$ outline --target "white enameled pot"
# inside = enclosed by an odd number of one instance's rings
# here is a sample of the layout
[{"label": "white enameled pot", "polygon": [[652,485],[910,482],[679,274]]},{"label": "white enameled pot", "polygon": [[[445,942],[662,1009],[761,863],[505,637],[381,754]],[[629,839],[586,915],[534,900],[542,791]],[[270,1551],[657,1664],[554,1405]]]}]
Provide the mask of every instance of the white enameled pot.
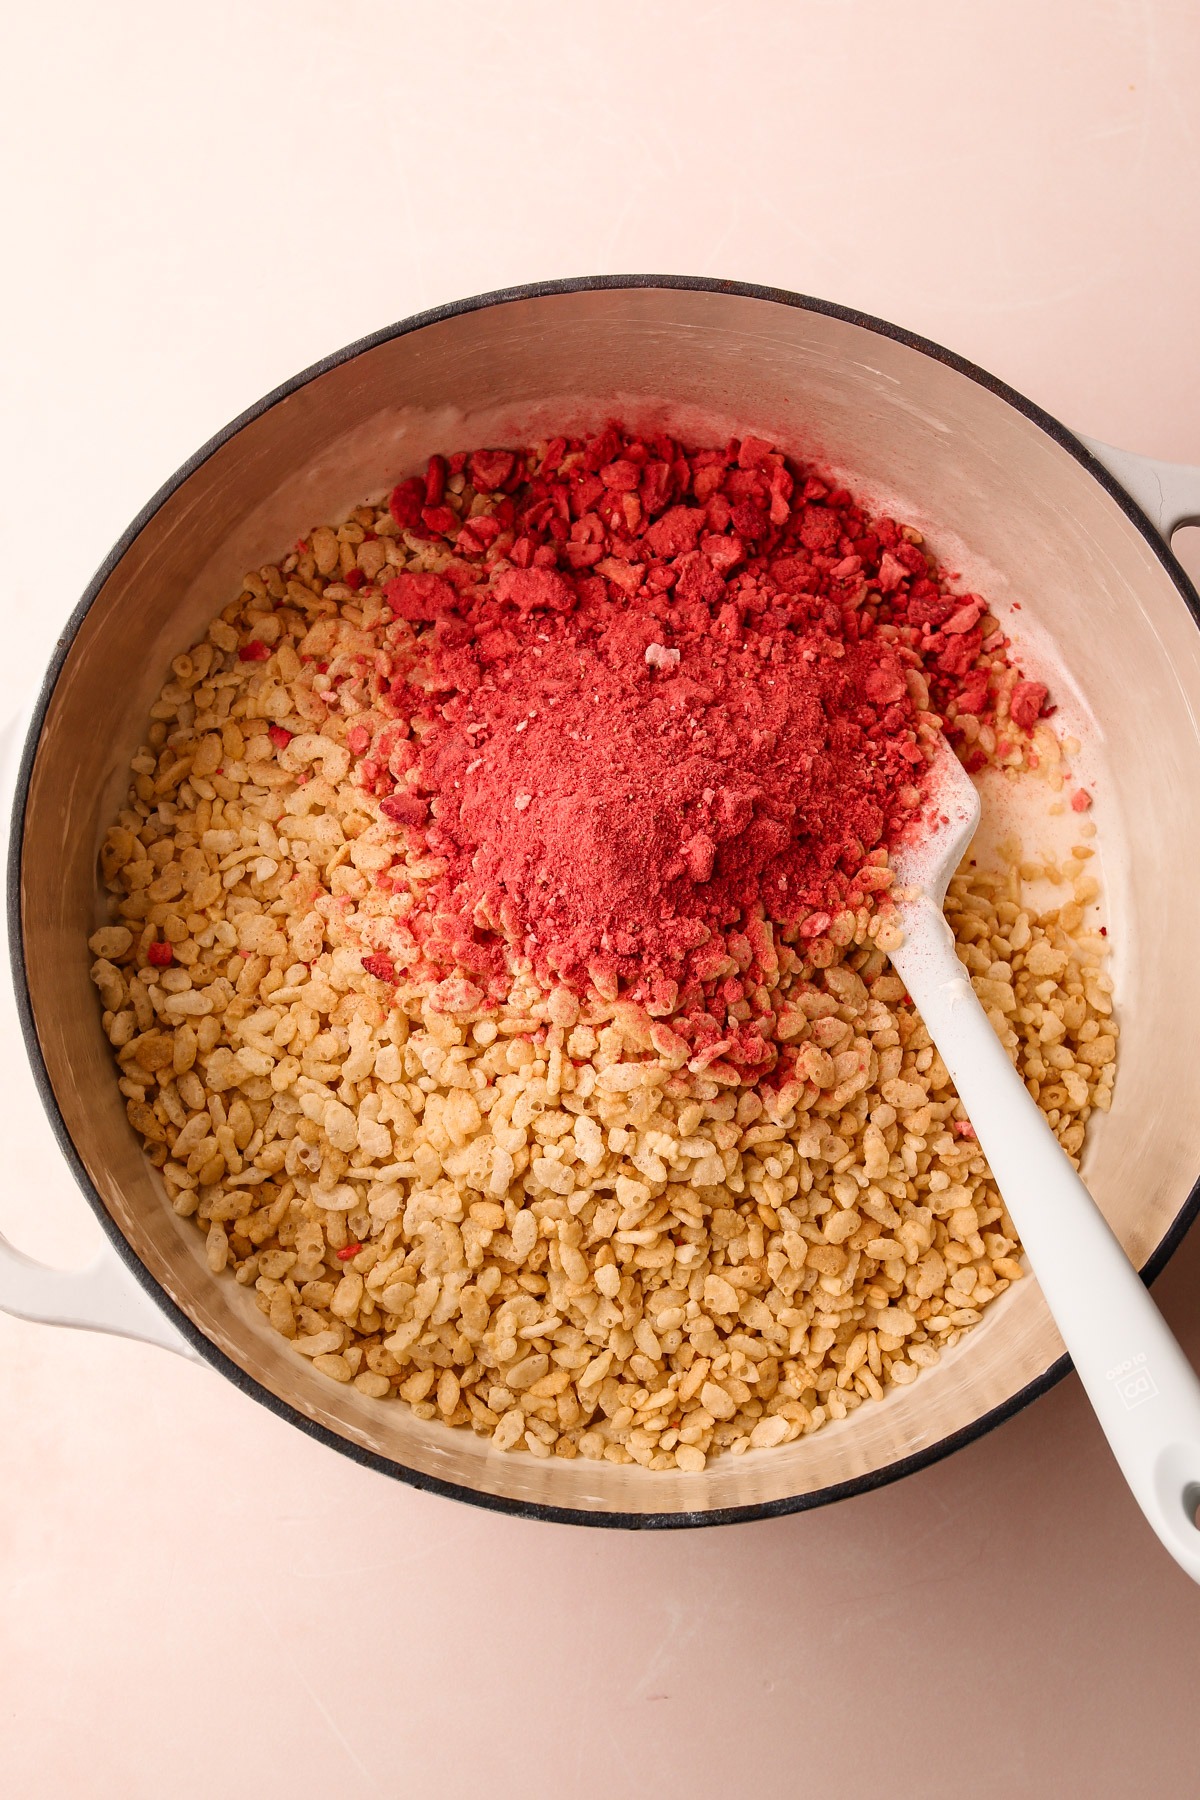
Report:
[{"label": "white enameled pot", "polygon": [[168,662],[237,591],[242,571],[275,558],[301,531],[381,491],[436,450],[519,440],[612,417],[681,431],[750,430],[841,471],[859,492],[929,530],[933,545],[1004,614],[1026,658],[1052,662],[1066,720],[1083,740],[1079,769],[1095,784],[1122,1032],[1116,1102],[1090,1142],[1084,1174],[1135,1264],[1149,1277],[1177,1245],[1200,1200],[1200,1062],[1188,1048],[1200,1010],[1192,847],[1200,838],[1200,604],[1168,546],[1174,527],[1200,519],[1200,474],[1087,445],[1012,390],[946,351],[888,324],[794,294],[698,280],[640,276],[556,283],[482,296],[405,321],[341,352],[272,393],[201,450],[145,507],[102,568],[67,626],[36,706],[16,781],[9,860],[9,926],[16,993],[30,1059],[61,1147],[112,1245],[90,1270],[49,1272],[0,1242],[0,1307],[24,1317],[129,1334],[201,1358],[300,1428],[386,1474],[495,1508],[563,1521],[645,1528],[743,1520],[814,1506],[891,1480],[964,1444],[1048,1388],[1066,1369],[1061,1343],[1034,1280],[1018,1283],[934,1370],[793,1446],[718,1460],[700,1476],[500,1453],[478,1438],[323,1380],[272,1331],[245,1290],[207,1272],[200,1233],[173,1214],[129,1127],[89,982],[87,938],[100,916],[95,857]]}]

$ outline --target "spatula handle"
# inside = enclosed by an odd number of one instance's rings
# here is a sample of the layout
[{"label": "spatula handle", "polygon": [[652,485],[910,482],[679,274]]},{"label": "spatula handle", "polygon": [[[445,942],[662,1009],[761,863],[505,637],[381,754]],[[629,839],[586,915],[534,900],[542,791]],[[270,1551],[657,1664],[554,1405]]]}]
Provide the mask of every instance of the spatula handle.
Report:
[{"label": "spatula handle", "polygon": [[926,899],[913,902],[906,943],[891,955],[960,1095],[1056,1323],[1119,1465],[1143,1512],[1168,1551],[1193,1580],[1200,1581],[1200,1532],[1195,1521],[1200,1499],[1200,1383],[1154,1302],[1005,1052],[972,988],[940,910]]}]

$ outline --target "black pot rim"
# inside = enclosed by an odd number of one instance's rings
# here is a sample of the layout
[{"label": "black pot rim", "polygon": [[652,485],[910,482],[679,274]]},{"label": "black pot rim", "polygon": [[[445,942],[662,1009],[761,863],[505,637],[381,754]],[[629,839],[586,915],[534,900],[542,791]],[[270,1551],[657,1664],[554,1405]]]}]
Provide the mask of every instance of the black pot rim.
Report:
[{"label": "black pot rim", "polygon": [[[999,1406],[937,1443],[876,1470],[812,1492],[757,1504],[697,1511],[628,1513],[548,1505],[497,1496],[413,1469],[363,1447],[321,1425],[259,1383],[208,1339],[152,1276],[105,1207],[66,1128],[41,1051],[27,979],[20,901],[24,820],[36,749],[56,685],[80,627],[107,580],[153,516],[205,461],[250,423],[326,372],[392,339],[463,314],[511,302],[590,291],[644,289],[703,291],[734,295],[833,317],[888,338],[948,367],[1009,404],[1066,450],[1108,493],[1147,542],[1200,628],[1200,599],[1172,551],[1125,489],[1060,421],[1001,380],[945,347],[897,325],[836,303],[758,285],[705,277],[629,274],[542,281],[488,292],[427,310],[375,332],[327,356],[268,393],[213,436],[164,483],[128,527],[96,573],[63,630],[41,686],[22,753],[13,803],[7,863],[7,912],[10,961],[22,1033],[39,1094],[64,1157],[113,1248],[130,1272],[196,1352],[243,1392],[309,1436],[366,1467],[423,1490],[502,1513],[554,1523],[637,1530],[675,1529],[750,1522],[786,1516],[879,1488],[937,1462],[989,1432],[1056,1385],[1072,1366],[1066,1355]],[[1200,1209],[1200,1177],[1169,1230],[1139,1273],[1148,1284],[1174,1253]]]}]

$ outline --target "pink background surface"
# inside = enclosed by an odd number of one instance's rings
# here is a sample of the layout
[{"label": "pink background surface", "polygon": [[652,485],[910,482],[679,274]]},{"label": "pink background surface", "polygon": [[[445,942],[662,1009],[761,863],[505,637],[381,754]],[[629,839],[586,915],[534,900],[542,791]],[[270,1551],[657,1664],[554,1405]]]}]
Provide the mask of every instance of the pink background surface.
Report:
[{"label": "pink background surface", "polygon": [[[89,572],[150,493],[206,437],[259,394],[329,349],[423,306],[529,278],[632,269],[707,273],[787,286],[891,317],[979,361],[1082,431],[1130,448],[1200,464],[1200,235],[1197,231],[1200,17],[1193,0],[842,0],[426,6],[350,0],[222,0],[197,8],[45,0],[6,25],[3,151],[9,214],[2,401],[5,534],[0,716],[24,703]],[[891,1798],[1195,1795],[1200,1598],[1143,1528],[1073,1380],[980,1443],[905,1483],[816,1514],[746,1528],[646,1537],[527,1524],[409,1492],[313,1444],[213,1375],[154,1349],[0,1319],[0,1780],[7,1794],[125,1800],[277,1795],[556,1796],[885,1793]],[[7,1011],[2,1040],[0,1229],[28,1251],[65,1265],[87,1260],[100,1238],[41,1121]],[[1155,1290],[1185,1346],[1200,1361],[1200,1239],[1195,1232]]]}]

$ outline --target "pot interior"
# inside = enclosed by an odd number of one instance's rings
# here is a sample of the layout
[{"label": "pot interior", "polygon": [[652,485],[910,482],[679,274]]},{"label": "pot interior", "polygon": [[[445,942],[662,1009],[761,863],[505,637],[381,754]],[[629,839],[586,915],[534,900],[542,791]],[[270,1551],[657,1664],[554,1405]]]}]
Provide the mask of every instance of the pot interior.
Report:
[{"label": "pot interior", "polygon": [[477,1438],[323,1380],[270,1329],[245,1291],[207,1272],[200,1233],[172,1213],[124,1115],[88,974],[87,936],[99,918],[96,854],[168,663],[239,590],[242,571],[278,557],[298,534],[385,489],[436,450],[518,441],[619,416],[629,425],[667,425],[691,439],[747,429],[842,472],[857,491],[925,529],[934,549],[1004,612],[1030,665],[1051,664],[1068,726],[1084,739],[1079,772],[1094,779],[1122,1036],[1115,1105],[1090,1142],[1084,1172],[1102,1208],[1139,1266],[1157,1251],[1186,1207],[1197,1169],[1188,1122],[1200,1113],[1200,1061],[1184,1051],[1200,1006],[1200,964],[1181,954],[1192,919],[1191,845],[1200,837],[1200,634],[1159,553],[1074,454],[1007,398],[929,353],[855,321],[766,296],[707,289],[637,286],[534,293],[451,314],[371,345],[319,373],[245,422],[168,493],[101,583],[64,656],[45,711],[28,793],[20,866],[25,968],[37,1039],[63,1123],[97,1196],[136,1256],[202,1335],[269,1395],[343,1442],[392,1466],[516,1505],[679,1523],[728,1509],[809,1503],[935,1452],[1044,1377],[1063,1349],[1034,1280],[1020,1282],[932,1371],[791,1447],[719,1459],[700,1476],[499,1453]]}]

